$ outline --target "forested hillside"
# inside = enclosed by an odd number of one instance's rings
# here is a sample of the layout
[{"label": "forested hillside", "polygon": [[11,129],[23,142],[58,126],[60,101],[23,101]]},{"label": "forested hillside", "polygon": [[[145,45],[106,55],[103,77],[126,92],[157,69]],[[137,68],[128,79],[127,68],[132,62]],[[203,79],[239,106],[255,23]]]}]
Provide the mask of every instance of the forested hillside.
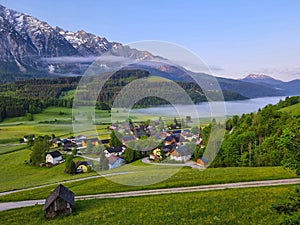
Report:
[{"label": "forested hillside", "polygon": [[300,174],[300,114],[294,113],[290,111],[286,112],[282,109],[298,104],[300,101],[300,97],[289,97],[275,105],[269,105],[255,113],[241,115],[241,117],[235,116],[227,120],[226,125],[227,132],[219,153],[212,165],[215,167],[226,166],[275,166],[282,165],[296,169],[298,174]]},{"label": "forested hillside", "polygon": [[[0,85],[0,121],[6,118],[28,115],[29,120],[32,117],[31,114],[38,113],[50,106],[69,107],[73,107],[73,96],[66,98],[62,98],[62,95],[67,93],[68,91],[76,89],[81,78],[82,77],[65,77],[49,79],[36,79],[26,80]],[[184,89],[195,103],[203,102],[207,100],[202,90],[197,84],[190,82],[169,82],[169,80],[153,78],[149,72],[141,70],[122,70],[117,72],[111,77],[106,82],[100,93],[93,93],[98,91],[99,77],[90,77],[83,90],[80,90],[80,95],[77,95],[77,100],[84,104],[84,102],[89,100],[92,92],[94,97],[98,95],[96,106],[97,109],[110,109],[118,93],[127,85],[133,81],[143,78],[150,78],[146,83],[135,83],[135,87],[131,89],[131,99],[137,96],[137,90],[144,92],[148,96],[156,96],[151,92],[151,88],[146,85],[150,84],[156,86],[157,90],[160,88],[168,93],[171,98],[177,98],[178,94],[177,85]],[[135,107],[146,107],[164,104],[169,104],[166,100],[155,97],[148,97],[136,102]],[[247,98],[235,92],[223,90],[224,100],[242,100]],[[211,97],[213,101],[214,93],[212,90]]]},{"label": "forested hillside", "polygon": [[39,113],[45,108],[51,106],[55,106],[72,107],[72,99],[60,99],[59,97],[62,92],[68,91],[76,88],[78,82],[80,78],[78,77],[67,77],[69,78],[46,79],[35,79],[23,81],[20,81],[3,85],[0,85],[0,122],[5,118],[27,115],[29,120],[32,118],[31,114]]}]

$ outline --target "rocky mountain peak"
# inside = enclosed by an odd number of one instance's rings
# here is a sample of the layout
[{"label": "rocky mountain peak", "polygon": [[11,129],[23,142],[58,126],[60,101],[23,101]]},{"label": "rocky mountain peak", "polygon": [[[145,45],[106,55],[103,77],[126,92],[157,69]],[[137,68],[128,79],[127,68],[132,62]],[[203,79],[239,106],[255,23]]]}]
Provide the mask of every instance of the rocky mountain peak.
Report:
[{"label": "rocky mountain peak", "polygon": [[250,74],[243,79],[252,79],[263,80],[272,79],[274,80],[274,78],[273,78],[270,76],[269,76],[262,74]]},{"label": "rocky mountain peak", "polygon": [[53,60],[46,60],[58,57],[96,57],[110,51],[113,55],[125,57],[129,57],[133,59],[143,59],[154,58],[149,52],[141,51],[124,46],[120,43],[114,42],[110,42],[104,37],[100,37],[82,30],[75,32],[65,30],[59,27],[51,27],[48,23],[37,19],[26,14],[20,13],[0,5],[0,43],[1,47],[0,52],[0,63],[12,63],[19,67],[20,71],[27,67],[32,67],[39,70],[48,70],[51,65],[51,72],[60,73],[71,73],[82,74],[88,65],[81,65],[77,62],[67,66],[66,63],[57,63],[54,65]]}]

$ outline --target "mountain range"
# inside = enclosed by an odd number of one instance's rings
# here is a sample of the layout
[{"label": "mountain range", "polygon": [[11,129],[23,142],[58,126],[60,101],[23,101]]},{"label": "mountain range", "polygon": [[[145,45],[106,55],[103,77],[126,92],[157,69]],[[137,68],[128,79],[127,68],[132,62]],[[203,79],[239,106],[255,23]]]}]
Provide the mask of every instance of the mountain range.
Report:
[{"label": "mountain range", "polygon": [[[162,59],[161,57],[152,55],[150,52],[137,50],[117,42],[111,42],[104,38],[81,30],[76,32],[68,31],[58,27],[52,27],[47,23],[25,14],[17,12],[0,5],[0,83],[6,83],[21,79],[63,76],[75,76],[82,75],[95,59],[101,55],[109,53],[109,55],[126,58],[133,60],[139,61],[143,60],[150,61],[154,59]],[[290,95],[300,94],[300,80],[296,80],[289,82],[279,81],[267,76],[257,75],[252,74],[243,79],[238,80],[216,77],[222,90],[230,91],[249,98],[269,96]],[[140,64],[136,69],[147,70],[152,74],[160,76],[176,81],[183,81],[192,82],[185,69],[160,62],[148,64]],[[201,73],[193,74],[208,82],[211,75]]]},{"label": "mountain range", "polygon": [[269,87],[282,92],[286,95],[299,95],[300,89],[300,81],[299,79],[286,82],[279,80],[273,78],[269,76],[261,74],[249,74],[248,76],[242,79],[242,81],[248,82],[250,83],[262,85],[266,87]]}]

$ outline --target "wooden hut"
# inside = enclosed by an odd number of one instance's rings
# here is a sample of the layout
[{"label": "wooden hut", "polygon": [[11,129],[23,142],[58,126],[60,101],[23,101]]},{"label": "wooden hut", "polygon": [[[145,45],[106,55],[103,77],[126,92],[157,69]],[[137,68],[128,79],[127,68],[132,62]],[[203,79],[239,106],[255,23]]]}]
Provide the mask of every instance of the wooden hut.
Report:
[{"label": "wooden hut", "polygon": [[74,193],[61,184],[47,197],[43,210],[44,209],[47,218],[52,218],[59,215],[66,215],[72,213],[72,206],[74,206]]}]

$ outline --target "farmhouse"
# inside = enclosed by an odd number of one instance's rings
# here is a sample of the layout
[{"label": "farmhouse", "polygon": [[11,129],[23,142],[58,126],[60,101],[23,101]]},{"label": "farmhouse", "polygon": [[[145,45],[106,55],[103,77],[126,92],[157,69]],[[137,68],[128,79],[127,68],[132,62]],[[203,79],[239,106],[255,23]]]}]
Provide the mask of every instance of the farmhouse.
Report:
[{"label": "farmhouse", "polygon": [[170,159],[173,160],[181,162],[185,162],[191,159],[191,158],[193,151],[187,147],[183,145],[179,146],[177,147],[179,148],[175,148],[177,149],[171,151],[170,154]]},{"label": "farmhouse", "polygon": [[49,153],[46,155],[46,163],[50,163],[54,165],[58,164],[62,162],[62,154],[58,151],[54,151]]},{"label": "farmhouse", "polygon": [[125,164],[125,160],[119,157],[114,155],[109,155],[111,156],[107,157],[109,164],[109,169],[111,169],[116,168]]},{"label": "farmhouse", "polygon": [[72,213],[72,206],[74,206],[74,193],[61,184],[47,197],[47,198],[45,202],[44,208],[43,208],[45,212],[47,218],[52,218],[59,215],[66,215]]}]

